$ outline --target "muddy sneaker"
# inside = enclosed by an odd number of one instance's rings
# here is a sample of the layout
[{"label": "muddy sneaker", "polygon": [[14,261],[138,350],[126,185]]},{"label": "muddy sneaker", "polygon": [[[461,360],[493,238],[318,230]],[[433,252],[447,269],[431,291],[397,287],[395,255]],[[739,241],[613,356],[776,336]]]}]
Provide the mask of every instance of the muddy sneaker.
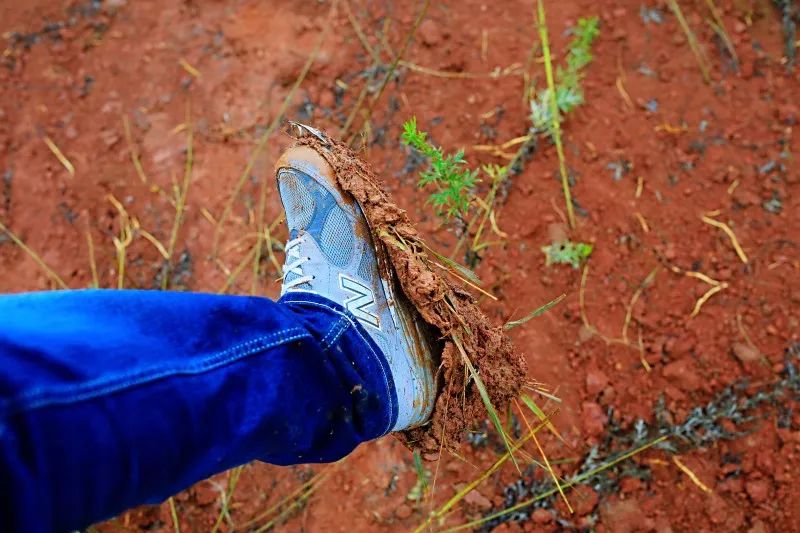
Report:
[{"label": "muddy sneaker", "polygon": [[398,398],[398,418],[393,430],[401,430],[420,425],[430,417],[435,397],[434,365],[427,327],[399,290],[395,291],[393,281],[384,279],[379,273],[376,254],[365,217],[358,203],[338,186],[332,169],[322,156],[310,147],[298,146],[285,152],[276,165],[276,176],[289,230],[289,239],[286,248],[282,293],[301,291],[316,293],[342,305],[356,317],[382,351],[390,365]]}]

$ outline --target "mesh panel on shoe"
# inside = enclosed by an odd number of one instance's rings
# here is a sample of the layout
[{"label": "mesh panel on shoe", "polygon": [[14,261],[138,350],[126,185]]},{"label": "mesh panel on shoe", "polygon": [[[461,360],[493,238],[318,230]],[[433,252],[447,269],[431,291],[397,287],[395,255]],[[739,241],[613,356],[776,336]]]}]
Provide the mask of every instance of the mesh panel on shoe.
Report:
[{"label": "mesh panel on shoe", "polygon": [[332,263],[340,267],[346,265],[349,261],[353,252],[354,242],[353,228],[348,218],[342,209],[335,205],[330,210],[326,218],[322,228],[319,242],[321,249]]},{"label": "mesh panel on shoe", "polygon": [[358,276],[366,283],[371,284],[374,282],[374,277],[373,272],[376,259],[374,255],[369,250],[365,250],[360,262],[357,272]]},{"label": "mesh panel on shoe", "polygon": [[284,206],[286,216],[287,226],[290,230],[306,229],[312,221],[315,209],[315,202],[312,194],[303,184],[293,172],[282,172],[279,178],[279,190]]}]

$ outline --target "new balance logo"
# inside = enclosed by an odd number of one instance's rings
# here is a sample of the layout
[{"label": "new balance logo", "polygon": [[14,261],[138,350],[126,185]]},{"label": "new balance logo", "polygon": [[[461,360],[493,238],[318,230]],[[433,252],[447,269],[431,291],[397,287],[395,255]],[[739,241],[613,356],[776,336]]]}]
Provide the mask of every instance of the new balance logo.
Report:
[{"label": "new balance logo", "polygon": [[352,294],[344,302],[345,308],[349,311],[360,321],[365,325],[371,326],[380,330],[380,324],[379,317],[369,310],[374,306],[375,302],[373,291],[368,287],[351,278],[339,273],[339,284],[342,289]]}]

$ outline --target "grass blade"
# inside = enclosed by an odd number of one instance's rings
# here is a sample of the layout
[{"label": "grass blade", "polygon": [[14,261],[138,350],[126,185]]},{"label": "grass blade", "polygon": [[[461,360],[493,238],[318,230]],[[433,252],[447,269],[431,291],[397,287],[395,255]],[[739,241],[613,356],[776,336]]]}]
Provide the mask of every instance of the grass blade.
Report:
[{"label": "grass blade", "polygon": [[556,97],[556,91],[546,18],[543,0],[537,0],[537,16],[538,28],[544,56],[547,82],[550,99],[550,109],[553,137],[556,147],[559,160],[559,167],[566,206],[568,220],[570,228],[574,229],[576,224],[563,147],[561,136],[560,118]]},{"label": "grass blade", "polygon": [[[570,488],[597,474],[614,466],[619,463],[636,455],[651,447],[656,445],[666,440],[669,436],[661,436],[618,457],[596,468],[583,473],[573,478],[561,487],[564,489]],[[529,506],[537,501],[547,498],[558,492],[558,488],[552,488],[534,497],[519,503],[501,511],[486,516],[481,518],[446,530],[448,533],[468,529],[473,529],[487,522],[514,512]]]},{"label": "grass blade", "polygon": [[538,308],[529,314],[522,318],[517,320],[508,322],[503,326],[505,330],[509,330],[524,324],[530,320],[543,314],[563,300],[566,296],[566,294],[562,294],[562,295]]},{"label": "grass blade", "polygon": [[541,422],[545,424],[548,430],[554,435],[564,444],[569,447],[569,446],[557,430],[543,410],[539,407],[531,397],[526,394],[522,394],[520,398],[523,402],[537,417]]},{"label": "grass blade", "polygon": [[548,458],[531,427],[523,411],[517,402],[515,402],[525,424],[533,434],[533,439],[536,446],[545,463],[545,468],[549,473],[570,513],[573,514],[574,512],[565,494],[558,477],[553,469],[551,464]]},{"label": "grass blade", "polygon": [[30,248],[26,244],[1,222],[0,223],[0,231],[5,232],[14,243],[18,246],[42,268],[51,280],[57,284],[60,288],[65,289],[69,288],[60,276],[48,266],[40,256]]},{"label": "grass blade", "polygon": [[519,466],[513,454],[512,448],[507,435],[500,420],[499,416],[489,397],[487,389],[467,355],[459,336],[454,333],[451,337],[459,350],[463,360],[469,371],[470,375],[475,382],[482,400],[487,410],[490,419],[500,435],[506,448],[511,455],[511,459],[520,474],[521,472]]},{"label": "grass blade", "polygon": [[676,0],[669,0],[668,3],[686,36],[691,49],[696,58],[705,83],[710,83],[710,73],[701,48],[694,33],[687,22],[679,5]]},{"label": "grass blade", "polygon": [[546,425],[542,423],[532,429],[529,428],[529,432],[514,445],[512,449],[508,451],[498,459],[487,469],[461,489],[438,509],[430,513],[429,517],[415,529],[415,533],[420,533],[426,529],[432,522],[436,518],[443,517],[460,501],[468,494],[495,472],[512,456],[512,452],[520,451],[523,445],[532,438],[535,433]]}]

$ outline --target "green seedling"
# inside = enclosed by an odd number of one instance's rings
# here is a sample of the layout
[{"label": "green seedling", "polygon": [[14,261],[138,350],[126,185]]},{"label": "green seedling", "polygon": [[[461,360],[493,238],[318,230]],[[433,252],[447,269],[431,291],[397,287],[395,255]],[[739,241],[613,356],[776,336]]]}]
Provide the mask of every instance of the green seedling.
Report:
[{"label": "green seedling", "polygon": [[407,499],[418,502],[421,500],[428,491],[432,475],[430,471],[424,467],[421,455],[419,451],[415,450],[413,454],[415,469],[417,476],[416,482],[407,495]]},{"label": "green seedling", "polygon": [[[473,268],[479,259],[479,252],[490,246],[503,243],[507,235],[499,229],[494,209],[499,187],[505,180],[508,172],[507,167],[490,164],[473,169],[468,167],[462,150],[450,155],[428,141],[426,132],[418,130],[415,116],[404,124],[404,131],[401,138],[402,143],[416,150],[429,160],[429,168],[420,173],[419,188],[434,188],[427,199],[442,220],[447,223],[455,222],[459,239],[451,255],[457,255],[465,243],[467,247],[464,261]],[[476,194],[476,185],[483,181],[488,184],[488,190],[483,197]],[[499,239],[487,240],[488,232],[492,233]]]},{"label": "green seedling", "polygon": [[568,264],[577,269],[591,254],[593,250],[593,245],[587,243],[567,241],[555,243],[541,248],[546,256],[546,265],[549,266],[555,264]]},{"label": "green seedling", "polygon": [[540,133],[545,133],[551,137],[555,137],[554,117],[561,125],[565,115],[584,103],[585,99],[581,84],[585,69],[591,62],[593,58],[591,51],[592,44],[599,34],[599,22],[597,17],[579,19],[578,24],[572,31],[574,37],[570,43],[565,66],[556,68],[554,89],[556,108],[555,117],[551,106],[552,93],[549,87],[539,92],[531,102],[531,120],[536,131]]},{"label": "green seedling", "polygon": [[452,155],[446,155],[441,148],[433,145],[427,140],[427,133],[417,129],[415,116],[405,123],[402,138],[403,143],[417,150],[429,159],[430,167],[422,173],[418,184],[421,189],[432,185],[436,192],[431,193],[428,200],[434,207],[438,215],[446,219],[457,218],[463,220],[467,215],[475,186],[478,181],[477,176],[479,171],[468,169],[463,150],[458,151]]}]

